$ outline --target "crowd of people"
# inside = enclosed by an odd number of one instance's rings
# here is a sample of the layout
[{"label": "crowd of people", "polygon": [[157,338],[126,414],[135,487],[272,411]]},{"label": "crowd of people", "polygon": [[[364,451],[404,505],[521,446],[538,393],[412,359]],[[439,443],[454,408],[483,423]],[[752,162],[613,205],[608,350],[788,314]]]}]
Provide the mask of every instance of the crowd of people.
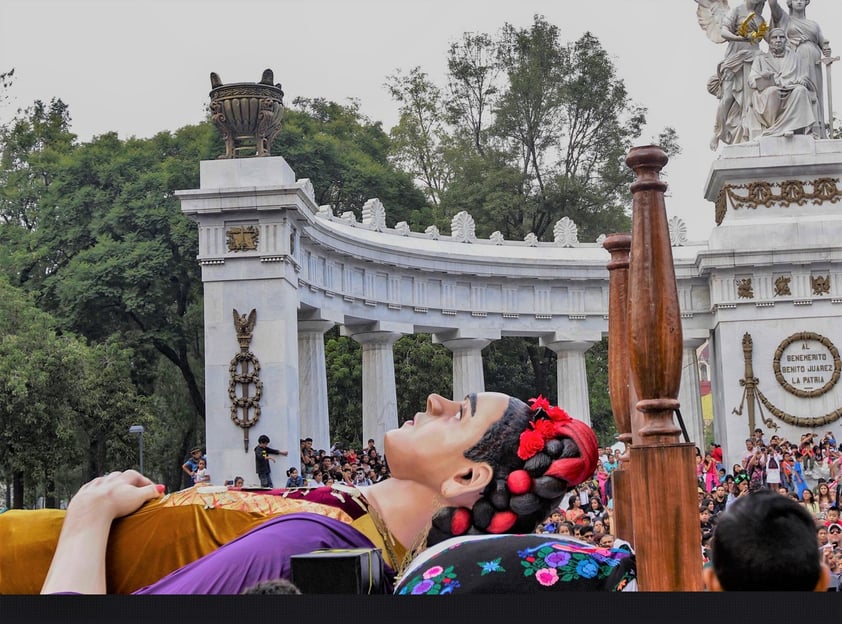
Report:
[{"label": "crowd of people", "polygon": [[287,487],[317,487],[339,483],[352,486],[367,486],[381,481],[389,477],[389,470],[384,457],[377,449],[374,439],[368,440],[364,449],[356,450],[351,448],[343,449],[341,444],[336,444],[328,452],[324,449],[313,449],[313,439],[308,437],[300,441],[300,467],[297,471],[300,478],[300,484],[296,485],[288,483]]},{"label": "crowd of people", "polygon": [[[820,437],[814,433],[805,433],[796,444],[774,434],[767,441],[761,428],[757,428],[751,437],[745,440],[745,449],[740,462],[729,469],[724,464],[721,446],[713,442],[705,453],[696,447],[699,517],[702,548],[701,566],[709,565],[711,561],[712,540],[718,520],[738,500],[746,498],[753,492],[772,492],[791,500],[807,511],[814,524],[821,558],[831,571],[829,590],[842,591],[842,524],[839,507],[842,500],[842,450],[831,432],[826,432]],[[535,533],[554,533],[572,536],[597,546],[616,548],[628,543],[617,538],[613,532],[613,500],[611,490],[611,474],[619,465],[620,450],[609,448],[600,449],[600,460],[591,479],[580,484],[565,497],[559,507],[553,510],[535,529]]]}]

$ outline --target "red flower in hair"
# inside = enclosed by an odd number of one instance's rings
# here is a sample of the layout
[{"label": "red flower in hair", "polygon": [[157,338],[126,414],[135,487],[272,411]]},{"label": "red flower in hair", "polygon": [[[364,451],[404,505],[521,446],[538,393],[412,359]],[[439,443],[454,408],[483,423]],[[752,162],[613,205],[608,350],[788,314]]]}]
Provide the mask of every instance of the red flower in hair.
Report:
[{"label": "red flower in hair", "polygon": [[567,412],[563,409],[559,407],[555,406],[551,406],[548,410],[545,410],[549,416],[552,420],[558,422],[570,420],[571,418]]},{"label": "red flower in hair", "polygon": [[550,420],[541,419],[536,421],[532,424],[535,431],[539,432],[544,440],[555,438],[555,426],[554,422]]},{"label": "red flower in hair", "polygon": [[519,458],[525,461],[532,457],[544,448],[544,437],[541,432],[533,429],[529,429],[520,433],[520,440],[517,454]]},{"label": "red flower in hair", "polygon": [[542,409],[548,412],[550,408],[550,405],[547,399],[541,395],[536,398],[530,398],[528,402],[533,410]]}]

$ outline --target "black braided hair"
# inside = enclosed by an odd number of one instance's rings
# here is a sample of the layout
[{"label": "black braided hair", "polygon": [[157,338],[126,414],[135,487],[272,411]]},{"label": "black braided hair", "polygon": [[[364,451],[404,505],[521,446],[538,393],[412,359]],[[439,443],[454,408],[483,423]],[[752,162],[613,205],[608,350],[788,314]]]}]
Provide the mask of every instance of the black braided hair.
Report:
[{"label": "black braided hair", "polygon": [[[428,547],[456,535],[494,533],[531,533],[539,521],[546,517],[551,509],[557,507],[566,492],[574,485],[561,478],[544,474],[555,459],[580,457],[579,447],[570,437],[556,438],[547,441],[543,450],[524,462],[517,454],[521,433],[525,431],[536,412],[518,398],[510,397],[506,410],[501,418],[489,428],[478,442],[464,453],[465,458],[478,462],[486,462],[494,468],[494,476],[472,509],[461,507],[446,507],[436,511],[427,540]],[[532,477],[529,491],[519,494],[512,494],[507,481],[510,473],[523,469]],[[500,526],[510,525],[501,531]]]}]

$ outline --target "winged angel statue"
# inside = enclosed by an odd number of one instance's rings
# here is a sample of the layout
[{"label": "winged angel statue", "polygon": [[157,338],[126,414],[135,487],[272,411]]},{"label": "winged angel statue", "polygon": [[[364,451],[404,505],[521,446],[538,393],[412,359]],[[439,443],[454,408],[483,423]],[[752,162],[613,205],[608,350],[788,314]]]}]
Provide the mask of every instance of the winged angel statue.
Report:
[{"label": "winged angel statue", "polygon": [[767,0],[745,0],[731,8],[727,0],[695,0],[697,4],[697,17],[699,25],[711,41],[718,44],[726,43],[726,48],[723,60],[718,64],[716,74],[708,81],[707,90],[719,100],[713,134],[710,144],[711,150],[716,150],[721,142],[727,144],[749,141],[750,92],[748,78],[753,60],[760,50],[759,44],[768,32],[768,26],[761,14]]}]

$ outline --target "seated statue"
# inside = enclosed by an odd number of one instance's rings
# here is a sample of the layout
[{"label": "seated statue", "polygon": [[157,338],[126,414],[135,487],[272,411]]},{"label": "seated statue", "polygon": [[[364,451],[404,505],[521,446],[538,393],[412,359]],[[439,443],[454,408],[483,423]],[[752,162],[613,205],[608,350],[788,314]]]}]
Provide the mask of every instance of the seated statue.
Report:
[{"label": "seated statue", "polygon": [[751,139],[767,136],[791,136],[795,134],[806,134],[811,132],[816,121],[815,108],[816,88],[809,77],[800,73],[797,57],[786,45],[787,39],[784,30],[780,28],[773,28],[769,34],[769,51],[754,58],[748,78],[749,85],[752,89],[752,112]]}]

